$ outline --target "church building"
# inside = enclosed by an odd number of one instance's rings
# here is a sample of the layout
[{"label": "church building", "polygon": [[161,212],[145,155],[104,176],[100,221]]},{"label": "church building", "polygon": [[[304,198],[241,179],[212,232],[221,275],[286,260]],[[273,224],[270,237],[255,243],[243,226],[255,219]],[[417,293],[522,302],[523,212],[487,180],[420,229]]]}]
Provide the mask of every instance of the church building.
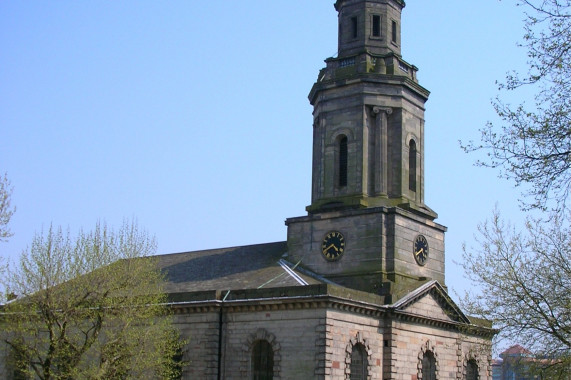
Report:
[{"label": "church building", "polygon": [[327,59],[308,95],[313,110],[313,143],[311,201],[300,214],[286,219],[287,239],[282,242],[161,255],[156,258],[167,279],[166,289],[176,326],[187,343],[183,353],[184,370],[181,378],[191,380],[379,380],[492,379],[491,344],[495,332],[487,322],[466,316],[448,295],[445,279],[445,227],[435,222],[437,214],[425,204],[425,104],[430,93],[417,80],[417,68],[401,56],[401,14],[405,6],[404,0],[336,0],[334,6],[338,14],[338,53]]},{"label": "church building", "polygon": [[334,5],[339,19],[337,56],[327,60],[309,94],[309,100],[313,107],[313,142],[311,202],[304,215],[286,219],[287,241],[267,244],[164,255],[159,256],[159,264],[168,275],[168,288],[177,326],[189,343],[183,359],[187,362],[183,379],[387,379],[491,379],[491,341],[494,329],[465,315],[448,295],[445,283],[445,227],[435,222],[437,214],[424,203],[424,168],[425,104],[430,93],[417,80],[417,67],[404,60],[401,54],[401,14],[406,2],[402,0],[337,0]]}]

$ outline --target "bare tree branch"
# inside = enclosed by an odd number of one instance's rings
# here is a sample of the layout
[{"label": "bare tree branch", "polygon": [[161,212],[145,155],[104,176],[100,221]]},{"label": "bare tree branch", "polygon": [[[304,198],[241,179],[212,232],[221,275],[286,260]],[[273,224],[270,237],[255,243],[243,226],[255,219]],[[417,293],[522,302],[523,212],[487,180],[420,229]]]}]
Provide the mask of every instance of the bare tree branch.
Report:
[{"label": "bare tree branch", "polygon": [[[517,232],[510,224],[503,221],[496,209],[491,221],[485,223],[479,226],[475,247],[464,247],[463,266],[466,274],[473,284],[475,289],[479,289],[478,294],[466,294],[462,302],[467,311],[476,316],[492,320],[495,328],[499,328],[501,337],[514,340],[530,349],[550,357],[568,368],[571,363],[571,296],[570,289],[571,267],[571,233],[569,218],[563,218],[558,214],[553,215],[546,221],[531,219],[527,221],[525,231]],[[549,362],[553,368],[561,368],[554,364]]]},{"label": "bare tree branch", "polygon": [[520,201],[523,210],[538,209],[545,211],[563,211],[570,200],[571,178],[571,0],[516,0],[517,4],[527,8],[522,47],[527,48],[528,62],[528,72],[522,75],[516,72],[508,73],[504,83],[500,84],[500,90],[510,91],[515,95],[517,90],[525,86],[531,86],[535,94],[534,105],[524,103],[513,106],[497,97],[493,102],[494,109],[501,120],[501,124],[489,123],[481,131],[480,143],[470,142],[461,145],[467,153],[480,150],[487,152],[487,158],[477,162],[477,165],[500,169],[500,177],[515,181],[515,185],[524,187]]}]

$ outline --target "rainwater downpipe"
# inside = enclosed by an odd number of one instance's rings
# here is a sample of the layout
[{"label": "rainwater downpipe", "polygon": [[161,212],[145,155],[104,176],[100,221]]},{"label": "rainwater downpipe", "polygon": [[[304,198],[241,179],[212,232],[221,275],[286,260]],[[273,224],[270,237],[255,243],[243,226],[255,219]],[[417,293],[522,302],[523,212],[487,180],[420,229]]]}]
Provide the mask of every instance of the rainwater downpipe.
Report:
[{"label": "rainwater downpipe", "polygon": [[219,326],[218,349],[218,368],[217,379],[222,380],[222,359],[223,347],[222,349],[223,341],[223,311],[224,303],[230,292],[229,289],[226,294],[221,301],[220,305],[219,316]]}]

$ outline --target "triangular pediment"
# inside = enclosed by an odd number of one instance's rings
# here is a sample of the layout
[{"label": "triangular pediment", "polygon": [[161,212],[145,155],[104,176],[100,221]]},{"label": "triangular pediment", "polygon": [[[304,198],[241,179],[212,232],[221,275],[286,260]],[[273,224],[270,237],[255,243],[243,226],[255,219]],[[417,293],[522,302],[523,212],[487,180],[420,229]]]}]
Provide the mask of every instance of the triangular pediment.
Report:
[{"label": "triangular pediment", "polygon": [[394,310],[404,314],[426,318],[440,321],[465,323],[470,324],[470,320],[466,316],[448,295],[445,289],[436,281],[431,281],[414,290],[402,298],[392,306]]},{"label": "triangular pediment", "polygon": [[403,312],[440,320],[453,321],[453,316],[450,316],[447,312],[442,306],[437,298],[432,294],[429,293],[424,295],[413,303],[402,309]]}]

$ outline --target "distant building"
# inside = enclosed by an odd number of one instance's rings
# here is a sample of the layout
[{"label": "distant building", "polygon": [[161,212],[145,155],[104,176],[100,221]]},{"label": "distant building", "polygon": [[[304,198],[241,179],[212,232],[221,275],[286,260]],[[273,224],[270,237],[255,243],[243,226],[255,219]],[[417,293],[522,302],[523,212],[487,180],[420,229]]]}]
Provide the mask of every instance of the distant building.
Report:
[{"label": "distant building", "polygon": [[495,380],[502,380],[502,365],[503,361],[501,360],[496,359],[492,360],[492,379]]},{"label": "distant building", "polygon": [[529,373],[533,366],[541,363],[544,359],[539,359],[534,356],[532,352],[517,344],[504,351],[499,355],[502,360],[494,360],[492,366],[494,380],[529,380],[540,379],[540,376],[531,376]]}]

